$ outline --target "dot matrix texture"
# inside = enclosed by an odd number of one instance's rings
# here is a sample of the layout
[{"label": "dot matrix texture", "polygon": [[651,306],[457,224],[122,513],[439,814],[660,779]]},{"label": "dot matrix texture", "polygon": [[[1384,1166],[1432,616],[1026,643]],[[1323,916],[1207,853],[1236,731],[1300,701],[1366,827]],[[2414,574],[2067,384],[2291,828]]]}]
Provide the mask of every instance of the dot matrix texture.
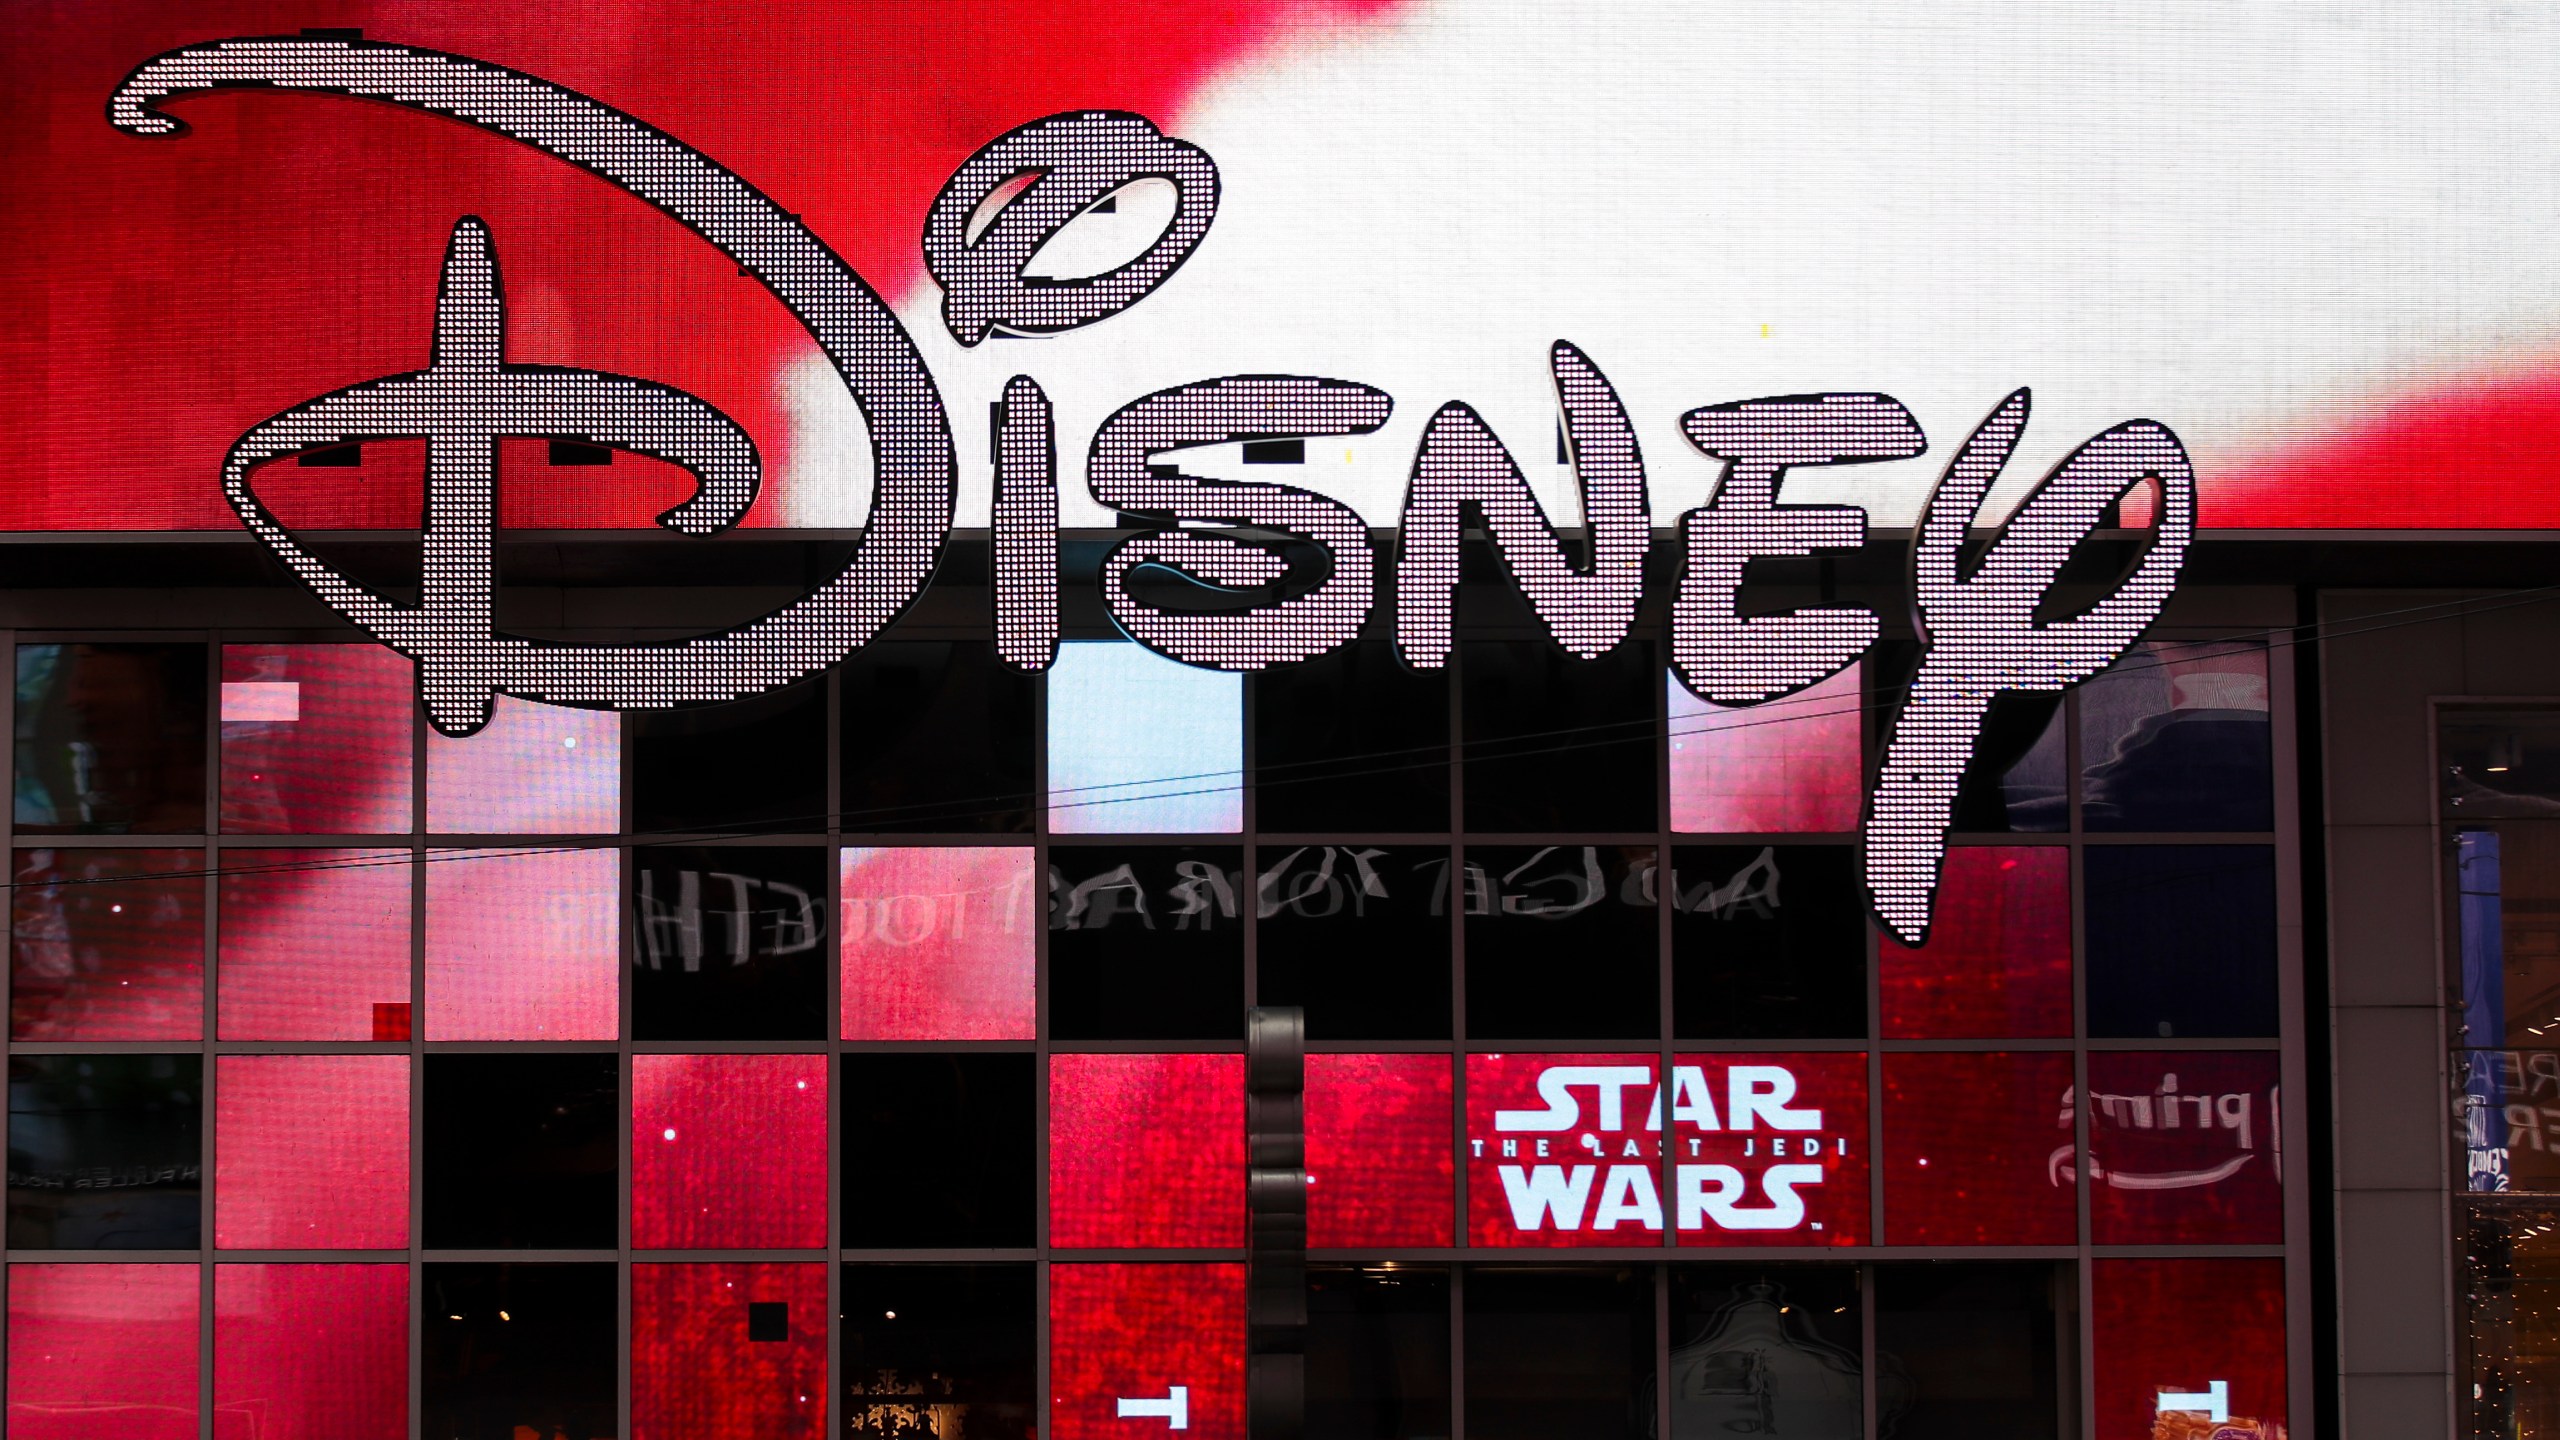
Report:
[{"label": "dot matrix texture", "polygon": [[996,644],[1000,657],[1026,671],[1044,671],[1055,661],[1060,632],[1058,525],[1059,505],[1055,482],[1055,450],[1053,412],[1045,391],[1029,376],[1017,375],[1008,382],[999,412],[991,535]]}]

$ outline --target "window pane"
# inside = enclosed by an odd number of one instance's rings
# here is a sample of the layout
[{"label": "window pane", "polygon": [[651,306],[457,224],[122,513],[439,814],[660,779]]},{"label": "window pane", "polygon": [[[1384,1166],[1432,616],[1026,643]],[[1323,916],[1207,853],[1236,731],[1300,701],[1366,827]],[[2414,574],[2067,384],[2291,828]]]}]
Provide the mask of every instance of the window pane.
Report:
[{"label": "window pane", "polygon": [[616,1433],[616,1277],[610,1264],[429,1263],[423,1269],[422,1435],[487,1440],[505,1437],[607,1436]]},{"label": "window pane", "polygon": [[[1673,1343],[1670,1359],[1673,1440],[1722,1440],[1736,1434],[1859,1436],[1865,1404],[1857,1271],[1846,1266],[1757,1265],[1676,1266],[1670,1270]],[[1890,1399],[1890,1380],[1879,1375],[1879,1400]]]},{"label": "window pane", "polygon": [[[2077,1328],[2057,1313],[2056,1292],[2069,1282],[2050,1264],[1939,1263],[1877,1267],[1876,1322],[1880,1399],[1890,1440],[1968,1440],[1989,1434],[2016,1440],[2059,1440],[2064,1434],[2059,1379],[2064,1363],[2077,1372],[2077,1355],[2060,1349]],[[1894,1397],[1881,1393],[1887,1376],[1899,1382]],[[2076,1414],[2067,1433],[2078,1434]]]},{"label": "window pane", "polygon": [[412,982],[411,919],[414,859],[406,850],[225,850],[219,896],[219,1032],[225,1040],[389,1041],[409,1039]]},{"label": "window pane", "polygon": [[12,1036],[21,1041],[192,1041],[201,1037],[203,1018],[203,852],[198,850],[38,849],[19,850],[12,905],[11,988]]},{"label": "window pane", "polygon": [[10,1058],[7,1244],[11,1249],[194,1249],[199,1245],[201,1174],[201,1055],[15,1055]]},{"label": "window pane", "polygon": [[1476,1039],[1623,1039],[1655,1036],[1659,1028],[1660,943],[1655,890],[1656,851],[1650,846],[1469,847],[1466,852],[1464,937],[1468,1034]]},{"label": "window pane", "polygon": [[1915,949],[1881,933],[1878,940],[1883,1033],[1890,1038],[2065,1038],[2072,1030],[2069,850],[2059,846],[1959,847],[1948,850],[1928,943]]},{"label": "window pane", "polygon": [[1244,1006],[1240,852],[1231,847],[1061,848],[1051,848],[1048,922],[1052,1036],[1061,1039],[1208,1039],[1237,1037],[1242,1030]]},{"label": "window pane", "polygon": [[826,830],[826,698],[823,684],[814,681],[728,703],[669,710],[637,710],[625,714],[625,742],[630,754],[633,826],[640,831],[732,831],[816,833]]},{"label": "window pane", "polygon": [[1304,1095],[1309,1245],[1318,1249],[1376,1246],[1445,1246],[1452,1243],[1454,1201],[1451,1141],[1453,1104],[1451,1060],[1441,1054],[1315,1054],[1305,1057]]},{"label": "window pane", "polygon": [[2444,712],[2439,725],[2439,755],[2443,765],[2441,813],[2449,819],[2469,820],[2550,818],[2560,813],[2560,710],[2457,709]]},{"label": "window pane", "polygon": [[215,1245],[224,1249],[370,1249],[406,1247],[409,1237],[410,1159],[409,1136],[410,1058],[405,1055],[227,1055],[217,1058]]},{"label": "window pane", "polygon": [[1863,797],[1861,666],[1853,665],[1798,694],[1751,707],[1725,708],[1696,697],[1673,675],[1668,678],[1672,829],[1683,832],[1763,833],[1846,832],[1857,829]]},{"label": "window pane", "polygon": [[2268,830],[2273,827],[2267,653],[2254,642],[2211,641],[2142,643],[2080,691],[2085,827],[2094,831]]},{"label": "window pane", "polygon": [[422,1195],[425,1245],[442,1249],[531,1247],[609,1249],[615,1245],[619,1189],[618,1060],[612,1054],[502,1053],[425,1056]]},{"label": "window pane", "polygon": [[825,1035],[826,905],[831,888],[826,850],[814,846],[694,847],[645,847],[634,851],[634,910],[638,931],[633,962],[633,1026],[640,1040],[822,1039]]},{"label": "window pane", "polygon": [[1671,1109],[1677,1166],[1675,1214],[1684,1246],[1859,1245],[1868,1243],[1871,1213],[1868,1150],[1868,1065],[1861,1052],[1677,1055]]},{"label": "window pane", "polygon": [[928,1247],[1028,1247],[1036,1243],[1036,1056],[1016,1053],[844,1055],[842,1062],[843,1245],[853,1248]]},{"label": "window pane", "polygon": [[2283,1435],[2286,1422],[2286,1323],[2283,1260],[2270,1259],[2100,1259],[2094,1262],[2095,1404],[2100,1435],[2155,1433],[2168,1411],[2187,1433],[2210,1433],[2196,1407],[2170,1401],[2207,1394],[2213,1381],[2225,1383],[2226,1433],[2249,1440]]},{"label": "window pane", "polygon": [[1675,1030],[1683,1036],[1726,1038],[1864,1038],[1867,1026],[1865,896],[1849,846],[1686,846],[1674,850],[1673,934]]},{"label": "window pane", "polygon": [[256,1415],[258,1440],[406,1440],[409,1303],[408,1268],[400,1264],[235,1264],[215,1270],[214,1401],[216,1415]]},{"label": "window pane", "polygon": [[823,1055],[690,1055],[640,1054],[632,1057],[632,1244],[645,1249],[788,1248],[821,1246],[826,1240],[828,1069]]},{"label": "window pane", "polygon": [[17,649],[15,823],[20,835],[56,833],[195,833],[205,828],[206,661],[201,645],[25,644]]},{"label": "window pane", "polygon": [[842,667],[842,828],[848,832],[1028,833],[1036,798],[1037,723],[1040,679],[1007,665],[983,641],[933,642],[873,642]]},{"label": "window pane", "polygon": [[1659,676],[1649,645],[1635,640],[1595,661],[1578,660],[1545,641],[1466,642],[1460,646],[1465,827],[1472,833],[1655,831],[1655,807]]},{"label": "window pane", "polygon": [[1050,1056],[1049,1181],[1051,1244],[1064,1248],[1160,1248],[1241,1246],[1245,1241],[1244,1060],[1237,1054],[1059,1054]]},{"label": "window pane", "polygon": [[1445,847],[1418,848],[1341,845],[1278,846],[1265,843],[1257,892],[1257,977],[1261,1005],[1303,1007],[1309,1038],[1317,1040],[1445,1038],[1451,1023],[1451,922],[1447,904],[1449,853]]},{"label": "window pane", "polygon": [[2277,1032],[2275,882],[2273,849],[2253,846],[2092,846],[2084,852],[2089,1033],[2106,1037],[2274,1036]]},{"label": "window pane", "polygon": [[1028,846],[847,849],[840,854],[840,1024],[842,1037],[851,1040],[981,1040],[1034,1038],[1036,1027],[1036,950],[1042,911],[1035,851]]},{"label": "window pane", "polygon": [[407,832],[411,824],[414,662],[388,648],[357,644],[231,645],[222,648],[221,725],[221,829],[232,834],[370,834]]},{"label": "window pane", "polygon": [[1960,780],[1951,829],[1966,833],[2058,833],[2068,829],[2067,721],[2063,695],[2009,692],[1994,698],[1975,746],[1972,761]]},{"label": "window pane", "polygon": [[2560,942],[2560,820],[2509,819],[2487,824],[2468,823],[2450,830],[2454,889],[2449,899],[2456,934],[2463,1043],[2477,1047],[2547,1048],[2560,1039]]},{"label": "window pane", "polygon": [[2460,1411],[2469,1427],[2455,1432],[2467,1436],[2545,1435],[2560,1419],[2560,1307],[2560,1209],[2546,1203],[2466,1205],[2463,1268],[2453,1277],[2463,1311],[2460,1332],[2469,1401]]},{"label": "window pane", "polygon": [[498,695],[490,722],[478,733],[460,741],[429,732],[427,740],[427,829],[439,834],[612,833],[621,827],[621,714],[554,706]]},{"label": "window pane", "polygon": [[634,1440],[694,1440],[698,1437],[752,1436],[759,1440],[817,1440],[826,1433],[827,1303],[826,1266],[816,1263],[640,1264],[631,1267],[631,1411]]},{"label": "window pane", "polygon": [[863,1440],[1033,1440],[1039,1429],[1036,1375],[1037,1331],[1034,1277],[1030,1265],[861,1265],[842,1267],[841,1371],[846,1394],[847,1435]]},{"label": "window pane", "polygon": [[426,872],[427,1040],[478,1039],[614,1039],[618,1033],[619,857],[611,848],[530,853],[475,851],[430,851]]},{"label": "window pane", "polygon": [[1049,825],[1053,834],[1230,833],[1242,827],[1242,676],[1183,665],[1128,642],[1068,642],[1048,674]]},{"label": "window pane", "polygon": [[1884,1056],[1885,1243],[1898,1245],[2069,1245],[2078,1237],[2072,1062],[2068,1052],[1904,1053]]},{"label": "window pane", "polygon": [[1256,820],[1263,832],[1445,832],[1450,826],[1449,763],[1450,706],[1447,671],[1413,671],[1403,666],[1387,641],[1356,641],[1314,659],[1253,673]]},{"label": "window pane", "polygon": [[2279,1056],[2273,1052],[2099,1053],[2089,1056],[2093,1242],[2100,1244],[2169,1244],[2278,1243],[2284,1238],[2279,1168]]},{"label": "window pane", "polygon": [[17,1440],[95,1440],[104,1435],[130,1440],[198,1440],[200,1270],[192,1264],[16,1264],[8,1269],[6,1431]]},{"label": "window pane", "polygon": [[1450,1434],[1450,1279],[1444,1269],[1398,1265],[1394,1268],[1314,1267],[1310,1269],[1306,1345],[1306,1434],[1333,1440],[1437,1440]]},{"label": "window pane", "polygon": [[1659,1073],[1658,1056],[1637,1054],[1514,1054],[1469,1054],[1466,1063],[1468,1242],[1482,1247],[1638,1246],[1658,1243],[1662,1225],[1656,1135],[1645,1128]]},{"label": "window pane", "polygon": [[1471,1440],[1632,1440],[1649,1434],[1654,1415],[1654,1298],[1651,1268],[1625,1266],[1597,1269],[1471,1267],[1465,1276],[1465,1430]]},{"label": "window pane", "polygon": [[1167,1419],[1122,1419],[1118,1403],[1124,1398],[1165,1402],[1176,1385],[1184,1389],[1186,1431],[1202,1440],[1242,1440],[1246,1431],[1246,1267],[1238,1264],[1067,1264],[1052,1266],[1050,1296],[1051,1391],[1050,1434],[1057,1440],[1129,1440],[1138,1425],[1167,1426]]}]

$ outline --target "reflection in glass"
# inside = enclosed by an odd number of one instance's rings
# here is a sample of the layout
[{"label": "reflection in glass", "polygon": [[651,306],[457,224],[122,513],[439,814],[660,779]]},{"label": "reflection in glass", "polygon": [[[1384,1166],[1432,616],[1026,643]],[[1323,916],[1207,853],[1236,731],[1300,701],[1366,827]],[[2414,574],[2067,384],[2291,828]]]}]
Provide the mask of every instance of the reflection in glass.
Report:
[{"label": "reflection in glass", "polygon": [[1306,1359],[1306,1434],[1333,1440],[1438,1440],[1450,1433],[1449,1275],[1444,1269],[1424,1266],[1311,1266],[1308,1275],[1308,1319]]},{"label": "reflection in glass", "polygon": [[851,1248],[932,1247],[1026,1247],[1036,1243],[1036,1068],[1031,1053],[957,1053],[850,1054],[843,1057],[840,1145],[847,1182],[842,1187],[842,1243]]},{"label": "reflection in glass", "polygon": [[426,857],[426,1039],[552,1040],[611,1039],[618,1035],[619,856],[612,848],[539,852],[433,851]]},{"label": "reflection in glass", "polygon": [[[1669,1377],[1673,1440],[1720,1440],[1735,1434],[1768,1436],[1775,1440],[1822,1440],[1860,1435],[1865,1404],[1857,1272],[1847,1266],[1680,1266],[1670,1270],[1673,1335]],[[1889,1418],[1901,1397],[1897,1389],[1880,1381],[1879,1398]]]},{"label": "reflection in glass", "polygon": [[204,851],[36,848],[18,851],[11,911],[11,1034],[20,1041],[193,1041],[202,1030]]},{"label": "reflection in glass", "polygon": [[1129,642],[1070,642],[1061,646],[1048,680],[1049,824],[1054,834],[1231,833],[1242,828],[1242,676],[1184,665]]},{"label": "reflection in glass", "polygon": [[488,725],[468,739],[455,740],[430,732],[427,738],[427,830],[441,835],[611,833],[619,829],[621,812],[621,715],[615,712],[552,706],[500,695]]},{"label": "reflection in glass", "polygon": [[[2284,1260],[2267,1258],[2099,1258],[2092,1263],[2089,1309],[2095,1362],[2093,1387],[2098,1435],[2201,1435],[2214,1440],[2286,1440],[2288,1328]],[[2224,1419],[2209,1427],[2198,1424],[2205,1416],[2192,1410],[2176,1411],[2167,1425],[2161,1425],[2160,1394],[2172,1386],[2190,1386],[2193,1394],[2211,1380],[2224,1381]]]},{"label": "reflection in glass", "polygon": [[2441,794],[2444,816],[2460,820],[2560,818],[2560,710],[2450,709],[2442,713],[2439,729],[2439,757],[2444,767]]},{"label": "reflection in glass", "polygon": [[1237,1036],[1242,1029],[1244,1004],[1241,854],[1232,847],[1163,846],[1142,848],[1059,846],[1049,850],[1048,907],[1051,1034],[1060,1039],[1211,1039]]},{"label": "reflection in glass", "polygon": [[19,834],[200,832],[206,824],[205,786],[206,662],[202,645],[93,644],[19,645],[16,676],[14,816]]},{"label": "reflection in glass", "polygon": [[412,856],[407,850],[224,850],[218,917],[218,1032],[226,1040],[392,1041],[410,1039]]},{"label": "reflection in glass", "polygon": [[848,832],[1022,833],[1031,830],[1035,798],[1039,678],[1012,668],[982,642],[889,641],[867,645],[842,668],[842,828]]},{"label": "reflection in glass", "polygon": [[848,1436],[855,1440],[1030,1440],[1039,1432],[1036,1377],[1036,1302],[1032,1268],[1027,1265],[854,1265],[842,1267],[840,1351]]},{"label": "reflection in glass", "polygon": [[847,848],[839,857],[840,1028],[843,1038],[857,1040],[980,1040],[1033,1038],[1036,1026],[1036,951],[1041,912],[1035,850],[1026,846]]},{"label": "reflection in glass", "polygon": [[[1878,1266],[1876,1273],[1876,1338],[1883,1440],[1971,1440],[1987,1435],[2009,1440],[2052,1440],[2078,1432],[2076,1415],[2065,1429],[2059,1380],[2064,1364],[2077,1368],[2077,1355],[2063,1348],[2071,1334],[2070,1271],[2050,1263],[1933,1263]],[[1881,1393],[1889,1380],[1904,1403],[1898,1407]]]},{"label": "reflection in glass", "polygon": [[2010,692],[1996,696],[1988,712],[1970,764],[1960,781],[1951,829],[1967,833],[2055,833],[2069,826],[2066,714],[2062,695]]},{"label": "reflection in glass", "polygon": [[1597,660],[1579,660],[1544,640],[1467,642],[1460,647],[1465,828],[1472,833],[1655,831],[1655,765],[1658,747],[1661,674],[1648,643],[1631,640]]},{"label": "reflection in glass", "polygon": [[1303,1007],[1309,1039],[1429,1039],[1449,1036],[1451,1019],[1450,954],[1452,927],[1448,905],[1449,854],[1445,847],[1418,848],[1320,844],[1283,846],[1265,843],[1257,892],[1259,1004]]},{"label": "reflection in glass", "polygon": [[1468,847],[1463,875],[1467,1026],[1471,1039],[1651,1038],[1659,1033],[1659,944],[1655,888],[1656,852],[1652,846]]},{"label": "reflection in glass", "polygon": [[220,701],[221,829],[232,834],[383,834],[409,831],[412,811],[415,664],[385,647],[362,644],[223,646]]},{"label": "reflection in glass", "polygon": [[827,899],[831,888],[825,849],[811,846],[646,847],[634,851],[633,1025],[635,1038],[645,1040],[820,1039],[825,1033]]},{"label": "reflection in glass", "polygon": [[18,1264],[8,1268],[6,1432],[16,1440],[198,1440],[200,1268],[189,1264]]},{"label": "reflection in glass", "polygon": [[424,1058],[422,1192],[424,1244],[437,1249],[548,1248],[609,1250],[615,1243],[620,1172],[618,1153],[618,1060],[612,1053],[435,1053]]},{"label": "reflection in glass", "polygon": [[2080,691],[2084,827],[2097,831],[2261,831],[2273,828],[2267,656],[2255,642],[2144,642]]},{"label": "reflection in glass", "polygon": [[2098,1244],[2274,1244],[2283,1240],[2280,1137],[2279,1055],[2274,1052],[2188,1052],[2096,1052],[2088,1056],[2092,1240]]},{"label": "reflection in glass", "polygon": [[2473,1202],[2468,1206],[2463,1229],[2463,1266],[2456,1274],[2463,1318],[2459,1337],[2468,1427],[2460,1433],[2473,1436],[2545,1435],[2560,1425],[2560,1207],[2546,1202]]},{"label": "reflection in glass", "polygon": [[605,1264],[429,1263],[423,1268],[422,1435],[458,1440],[519,1440],[528,1433],[544,1440],[596,1440],[616,1434],[616,1288],[614,1268]]},{"label": "reflection in glass", "polygon": [[1303,663],[1266,669],[1250,676],[1254,716],[1256,822],[1263,832],[1443,832],[1450,826],[1448,671],[1419,671],[1405,668],[1385,641],[1356,641]]},{"label": "reflection in glass", "polygon": [[1674,851],[1673,940],[1676,1034],[1704,1038],[1863,1038],[1866,1034],[1866,936],[1860,919],[1865,905],[1853,853],[1846,845],[1681,847]]},{"label": "reflection in glass", "polygon": [[1472,1267],[1466,1272],[1464,1293],[1466,1434],[1473,1440],[1630,1440],[1652,1432],[1654,1417],[1654,1292],[1651,1268]]},{"label": "reflection in glass", "polygon": [[7,1244],[11,1249],[194,1249],[200,1237],[202,1059],[194,1054],[19,1055],[9,1060]]},{"label": "reflection in glass", "polygon": [[2271,846],[2093,845],[2084,851],[2089,1033],[2110,1038],[2273,1036],[2277,1033],[2275,869]]},{"label": "reflection in glass", "polygon": [[1756,833],[1848,832],[1857,829],[1863,796],[1861,667],[1854,663],[1837,674],[1796,694],[1751,707],[1727,708],[1697,698],[1673,675],[1668,678],[1672,830],[1683,832]]}]

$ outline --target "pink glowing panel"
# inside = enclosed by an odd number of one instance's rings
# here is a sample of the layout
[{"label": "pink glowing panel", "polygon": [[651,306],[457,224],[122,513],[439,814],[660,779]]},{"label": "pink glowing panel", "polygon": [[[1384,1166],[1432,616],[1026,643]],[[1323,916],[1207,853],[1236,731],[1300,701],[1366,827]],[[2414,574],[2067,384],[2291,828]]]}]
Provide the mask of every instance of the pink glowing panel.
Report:
[{"label": "pink glowing panel", "polygon": [[195,1041],[202,1031],[204,852],[198,850],[36,849],[18,851],[12,900],[10,1033],[23,1041]]},{"label": "pink glowing panel", "polygon": [[1452,1061],[1443,1054],[1318,1054],[1305,1057],[1305,1106],[1310,1246],[1321,1248],[1373,1246],[1447,1246],[1454,1227]]},{"label": "pink glowing panel", "polygon": [[235,1264],[216,1267],[214,1346],[214,1440],[404,1440],[407,1435],[408,1268],[405,1264]]},{"label": "pink glowing panel", "polygon": [[1050,1057],[1050,1165],[1051,1243],[1063,1247],[1232,1247],[1245,1243],[1244,1058],[1236,1054],[1061,1054]]},{"label": "pink glowing panel", "polygon": [[427,829],[437,834],[612,833],[620,827],[620,716],[617,712],[574,709],[499,696],[489,724],[468,739],[454,740],[430,733],[427,742]]},{"label": "pink glowing panel", "polygon": [[411,906],[414,860],[405,850],[224,850],[217,919],[219,1035],[225,1040],[356,1041],[405,1039],[411,992]]},{"label": "pink glowing panel", "polygon": [[820,1440],[825,1433],[827,1346],[826,1266],[813,1263],[638,1264],[631,1271],[631,1415],[634,1440],[709,1440],[714,1437],[752,1437],[756,1440]]},{"label": "pink glowing panel", "polygon": [[619,856],[612,848],[539,852],[442,850],[430,852],[426,869],[426,1039],[556,1040],[616,1038],[618,1027]]},{"label": "pink glowing panel", "polygon": [[220,816],[223,832],[237,834],[373,834],[406,832],[411,826],[415,664],[384,647],[362,644],[226,645],[222,655]]},{"label": "pink glowing panel", "polygon": [[1884,1035],[1895,1039],[2068,1037],[2072,1028],[2069,852],[2060,846],[1954,847],[1948,853],[1928,943],[1915,950],[1886,935],[1878,941]]},{"label": "pink glowing panel", "polygon": [[215,1245],[223,1249],[372,1249],[405,1247],[408,1235],[410,1059],[405,1055],[225,1056],[216,1059],[215,1184]]},{"label": "pink glowing panel", "polygon": [[1036,939],[1043,916],[1034,851],[1028,847],[852,848],[841,853],[841,1034],[849,1040],[941,1040],[1030,1039],[1036,1034]]},{"label": "pink glowing panel", "polygon": [[200,1279],[197,1266],[154,1264],[21,1264],[10,1267],[8,1281],[6,1431],[17,1440],[198,1440]]},{"label": "pink glowing panel", "polygon": [[643,1055],[633,1058],[632,1141],[632,1242],[642,1249],[810,1248],[826,1243],[828,1067],[822,1055]]},{"label": "pink glowing panel", "polygon": [[1674,677],[1668,678],[1672,829],[1692,833],[1835,833],[1856,830],[1863,793],[1860,666],[1856,664],[1796,695],[1745,708],[1723,708],[1695,697]]}]

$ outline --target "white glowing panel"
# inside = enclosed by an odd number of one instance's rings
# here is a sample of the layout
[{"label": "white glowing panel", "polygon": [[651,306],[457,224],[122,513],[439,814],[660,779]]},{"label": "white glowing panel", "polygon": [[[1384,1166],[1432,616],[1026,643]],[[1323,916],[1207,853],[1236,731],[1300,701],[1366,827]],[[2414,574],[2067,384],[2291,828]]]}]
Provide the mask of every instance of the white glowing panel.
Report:
[{"label": "white glowing panel", "polygon": [[1049,817],[1052,834],[1231,833],[1242,829],[1242,676],[1187,666],[1127,642],[1071,642],[1061,646],[1048,680]]}]

